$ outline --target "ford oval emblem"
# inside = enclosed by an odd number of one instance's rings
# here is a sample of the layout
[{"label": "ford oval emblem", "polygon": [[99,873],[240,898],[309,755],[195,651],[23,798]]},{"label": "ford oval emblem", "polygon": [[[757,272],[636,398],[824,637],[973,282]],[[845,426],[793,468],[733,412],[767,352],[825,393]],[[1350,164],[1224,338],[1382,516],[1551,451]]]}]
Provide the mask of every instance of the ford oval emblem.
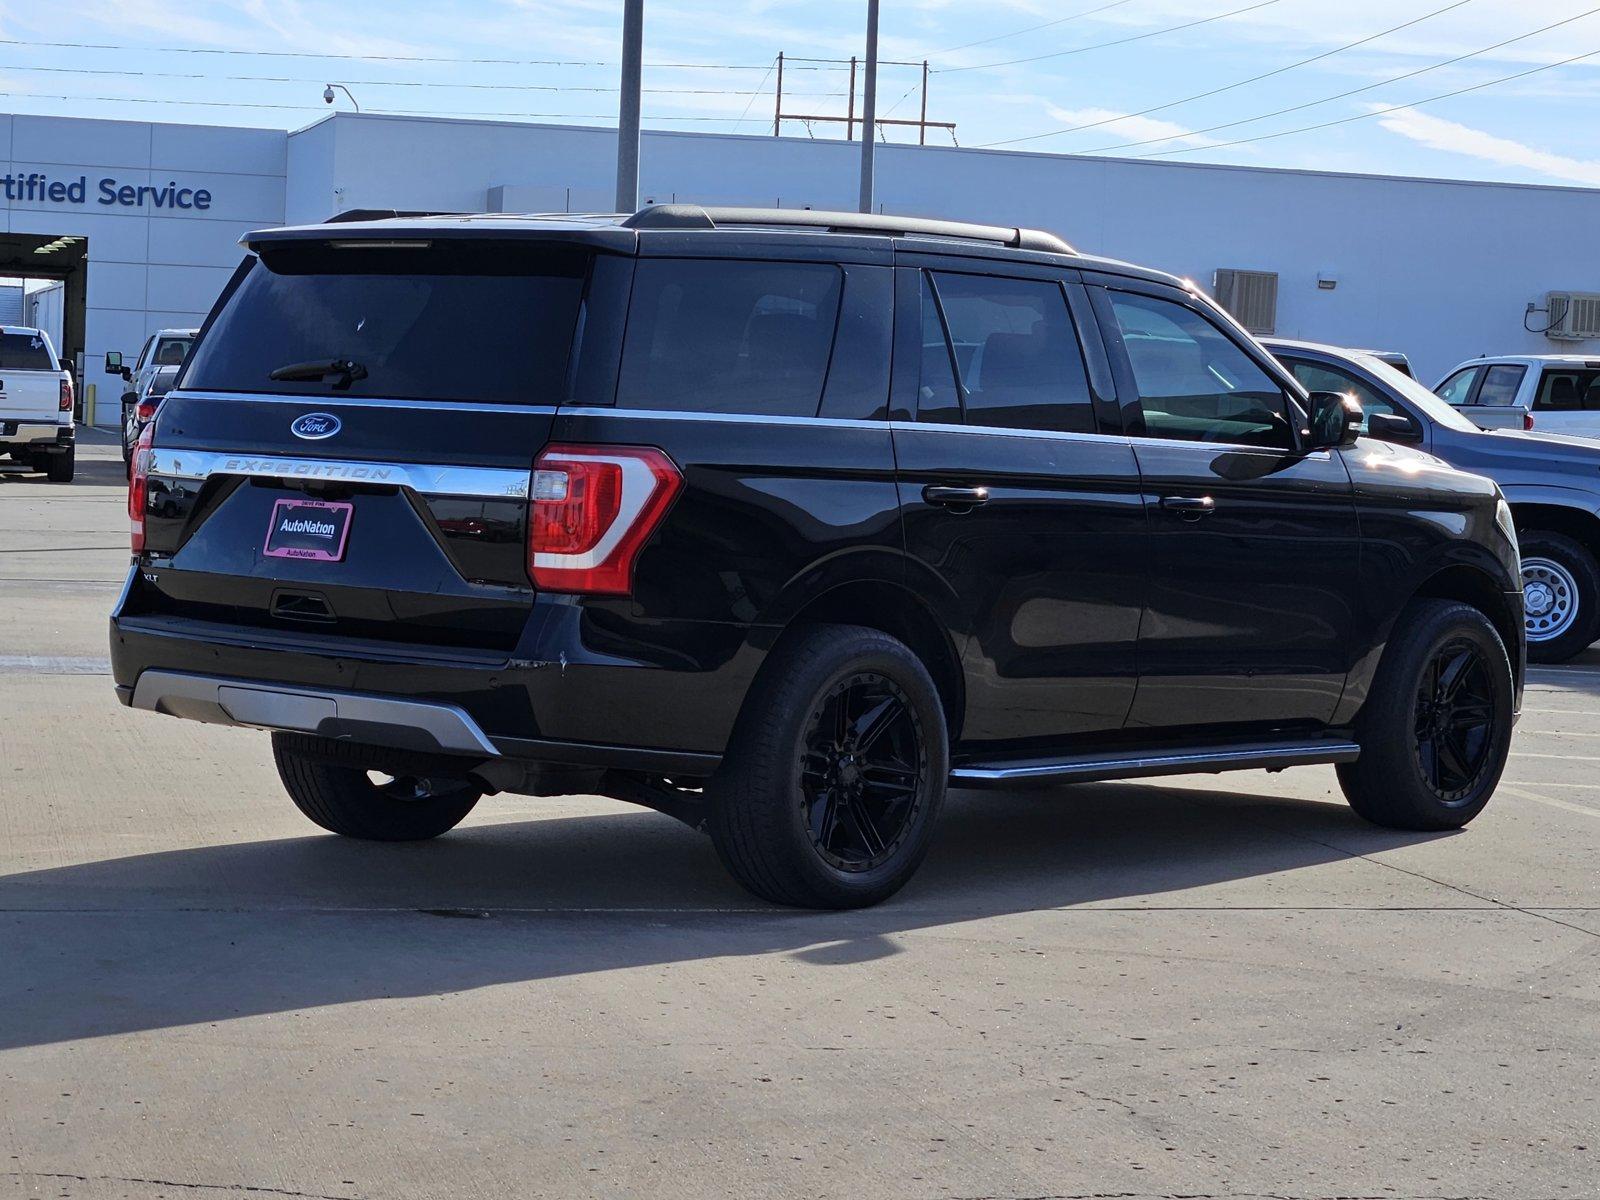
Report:
[{"label": "ford oval emblem", "polygon": [[340,419],[332,414],[322,413],[309,413],[301,416],[293,421],[290,428],[295,437],[308,440],[317,440],[331,437],[339,433],[342,426]]}]

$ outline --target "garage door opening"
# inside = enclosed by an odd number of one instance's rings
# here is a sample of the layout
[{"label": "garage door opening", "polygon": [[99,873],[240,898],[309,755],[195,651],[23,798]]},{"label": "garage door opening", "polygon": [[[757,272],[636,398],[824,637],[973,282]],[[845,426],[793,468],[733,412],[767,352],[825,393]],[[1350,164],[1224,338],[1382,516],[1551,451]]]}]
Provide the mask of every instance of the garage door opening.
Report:
[{"label": "garage door opening", "polygon": [[83,375],[86,311],[87,239],[77,235],[63,235],[0,233],[0,324],[16,324],[41,328],[48,333],[65,367],[72,371],[77,405],[77,418],[83,421],[85,389]]}]

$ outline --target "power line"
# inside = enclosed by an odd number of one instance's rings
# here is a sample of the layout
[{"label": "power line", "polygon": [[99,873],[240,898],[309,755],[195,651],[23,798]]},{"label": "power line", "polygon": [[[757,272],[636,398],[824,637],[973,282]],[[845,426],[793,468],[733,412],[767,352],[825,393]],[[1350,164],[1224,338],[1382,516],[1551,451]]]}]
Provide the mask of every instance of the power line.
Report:
[{"label": "power line", "polygon": [[1053,59],[1132,43],[1193,28],[1261,9],[1276,4],[1280,0],[1259,0],[1247,6],[1180,24],[1104,42],[1033,56],[998,62],[943,68],[938,72],[946,74],[976,70],[995,69]]},{"label": "power line", "polygon": [[[0,71],[10,71],[114,77],[322,85],[328,81],[323,77],[283,77],[252,75],[221,75],[199,72],[172,72],[128,69],[63,67],[13,64],[0,64]],[[471,83],[448,81],[346,79],[339,81],[351,87],[449,88],[498,91],[528,91],[554,93],[617,93],[617,86],[516,84],[510,83]],[[665,87],[643,89],[646,93],[661,94],[752,96],[760,94],[759,84],[757,89]],[[819,96],[831,94],[820,92],[793,92],[792,95]]]},{"label": "power line", "polygon": [[1082,151],[1087,154],[1104,153],[1114,150],[1137,148],[1237,127],[1311,108],[1375,90],[1475,58],[1600,13],[1600,6],[1494,44],[1379,81],[1315,100],[1305,102],[1262,114],[1172,135],[1116,144]]},{"label": "power line", "polygon": [[778,61],[776,57],[766,73],[758,83],[756,91],[751,93],[735,127],[735,132],[739,129],[747,118],[756,96],[762,92],[768,79],[776,67]]},{"label": "power line", "polygon": [[1328,58],[1429,20],[1472,2],[1472,0],[1455,0],[1451,4],[1360,39],[1257,75],[1207,91],[1133,112],[1046,132],[1005,139],[984,144],[984,148],[1016,144],[1069,134],[1163,111],[1240,88]]},{"label": "power line", "polygon": [[[195,100],[165,98],[91,95],[75,94],[13,93],[0,91],[0,95],[14,99],[84,101],[211,108],[236,108],[291,111],[323,111],[324,106],[258,102]],[[435,117],[512,118],[573,120],[616,120],[616,113],[503,112],[387,109],[375,111],[374,115]],[[651,114],[647,119],[661,121],[711,123],[735,123],[740,119],[730,116]]]},{"label": "power line", "polygon": [[[620,66],[618,62],[602,60],[521,59],[406,55],[342,54],[321,52],[170,46],[145,46],[0,38],[0,45],[81,50],[105,50],[126,53],[177,53],[182,54],[298,58],[346,61],[440,63],[470,65],[502,65],[598,68]],[[657,62],[644,64],[648,68],[763,71],[766,65],[692,62]],[[795,66],[795,70],[838,70],[842,68],[816,65]]]},{"label": "power line", "polygon": [[1115,0],[1095,8],[979,40],[931,52],[926,57],[934,57],[952,53],[977,46],[990,44],[1091,16],[1116,8],[1124,6],[1133,0]]},{"label": "power line", "polygon": [[1408,103],[1394,105],[1313,125],[1198,147],[1185,147],[1149,153],[1138,157],[1147,158],[1193,152],[1197,150],[1214,150],[1319,130],[1372,118],[1441,101],[1520,79],[1548,70],[1564,66],[1600,55],[1600,50],[1594,50],[1513,74]]}]

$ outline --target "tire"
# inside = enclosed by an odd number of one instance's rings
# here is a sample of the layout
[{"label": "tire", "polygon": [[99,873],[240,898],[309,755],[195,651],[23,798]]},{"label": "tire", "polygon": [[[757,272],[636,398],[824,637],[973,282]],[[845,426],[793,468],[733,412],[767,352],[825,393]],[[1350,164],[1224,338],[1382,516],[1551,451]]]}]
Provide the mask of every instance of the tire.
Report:
[{"label": "tire", "polygon": [[47,475],[50,482],[57,483],[69,483],[73,480],[75,473],[75,446],[68,448],[66,452],[54,454],[49,457],[47,465]]},{"label": "tire", "polygon": [[301,734],[275,732],[271,735],[274,758],[282,782],[300,812],[325,830],[348,837],[375,841],[413,841],[434,838],[452,829],[471,812],[483,793],[467,781],[400,776],[385,784],[374,783],[368,772],[382,772],[384,750]]},{"label": "tire", "polygon": [[1361,757],[1336,768],[1340,784],[1353,810],[1369,821],[1392,829],[1444,830],[1463,827],[1484,809],[1503,772],[1511,740],[1514,696],[1512,669],[1504,645],[1493,625],[1480,610],[1456,601],[1428,599],[1415,601],[1400,616],[1356,725]]},{"label": "tire", "polygon": [[924,859],[945,793],[948,773],[948,744],[943,705],[925,666],[905,644],[873,628],[819,624],[794,633],[769,658],[745,702],[728,751],[710,787],[710,832],[719,856],[736,881],[758,896],[779,904],[822,909],[862,908],[882,901],[900,889]]},{"label": "tire", "polygon": [[1565,535],[1535,529],[1520,535],[1528,658],[1535,663],[1558,663],[1566,661],[1592,644],[1600,633],[1600,568],[1593,553],[1583,544]]}]

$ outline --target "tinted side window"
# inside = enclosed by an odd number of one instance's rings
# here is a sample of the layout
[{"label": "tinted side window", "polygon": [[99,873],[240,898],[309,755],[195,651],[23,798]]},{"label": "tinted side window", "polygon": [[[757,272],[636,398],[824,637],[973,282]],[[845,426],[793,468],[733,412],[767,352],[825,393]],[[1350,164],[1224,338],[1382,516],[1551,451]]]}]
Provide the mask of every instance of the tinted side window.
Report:
[{"label": "tinted side window", "polygon": [[1436,393],[1449,404],[1458,407],[1466,405],[1480,368],[1472,367],[1457,371],[1435,389]]},{"label": "tinted side window", "polygon": [[663,259],[640,261],[636,274],[622,361],[617,405],[630,408],[796,416],[816,416],[826,376],[838,317],[842,274],[838,266],[806,263]]},{"label": "tinted side window", "polygon": [[1330,366],[1280,356],[1280,361],[1289,367],[1296,379],[1310,391],[1328,391],[1354,394],[1362,405],[1362,413],[1361,432],[1366,432],[1368,416],[1374,413],[1406,416],[1396,406],[1354,375]]},{"label": "tinted side window", "polygon": [[1277,383],[1218,327],[1198,312],[1176,302],[1130,293],[1110,292],[1110,298],[1135,379],[1144,418],[1146,436],[1163,438],[1288,448],[1293,444],[1284,393]]},{"label": "tinted side window", "polygon": [[1514,400],[1527,369],[1522,365],[1498,364],[1488,368],[1478,395],[1477,403],[1481,405],[1502,406],[1510,405]]},{"label": "tinted side window", "polygon": [[1570,369],[1546,369],[1543,374],[1533,408],[1539,411],[1555,411],[1600,410],[1600,370]]},{"label": "tinted side window", "polygon": [[153,334],[152,336],[148,338],[141,348],[134,367],[135,373],[143,368],[148,358],[151,349],[155,342],[155,338]]},{"label": "tinted side window", "polygon": [[1085,364],[1061,286],[1055,282],[936,272],[934,282],[959,369],[966,424],[1062,432],[1094,432],[1095,424]]}]

